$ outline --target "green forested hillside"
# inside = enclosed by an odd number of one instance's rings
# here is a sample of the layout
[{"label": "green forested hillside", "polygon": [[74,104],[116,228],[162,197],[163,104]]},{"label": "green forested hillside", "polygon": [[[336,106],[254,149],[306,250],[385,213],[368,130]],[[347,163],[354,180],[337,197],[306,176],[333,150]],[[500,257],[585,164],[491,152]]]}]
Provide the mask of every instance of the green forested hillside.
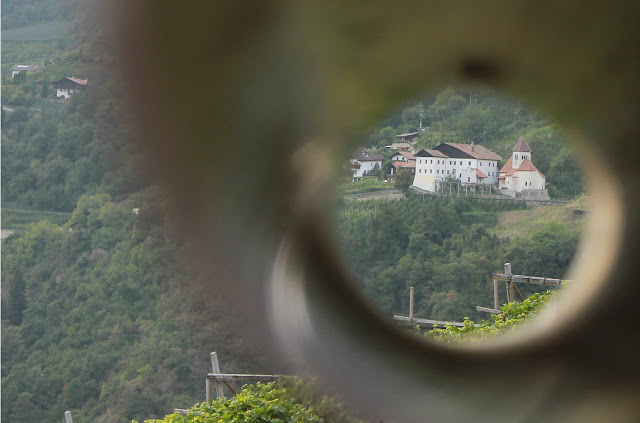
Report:
[{"label": "green forested hillside", "polygon": [[[134,134],[119,96],[121,86],[109,68],[83,67],[87,74],[78,75],[78,64],[110,62],[109,52],[94,48],[93,33],[79,34],[72,50],[66,50],[67,42],[3,42],[3,74],[8,60],[16,63],[35,61],[44,66],[40,72],[13,78],[2,76],[2,224],[17,231],[2,242],[2,422],[58,423],[64,419],[64,410],[72,410],[74,422],[124,422],[162,416],[176,407],[186,407],[203,400],[205,375],[210,368],[209,351],[218,350],[224,371],[267,372],[273,370],[254,364],[252,345],[245,345],[226,311],[189,290],[189,281],[198,278],[181,259],[182,243],[178,236],[168,237],[163,198],[140,170],[139,155],[133,146]],[[58,100],[49,84],[57,75],[54,70],[89,78],[91,82],[85,93],[73,96],[69,101]],[[10,7],[16,17],[29,9],[62,4],[56,1],[3,2],[3,25]]]},{"label": "green forested hillside", "polygon": [[[143,191],[119,204],[114,203],[108,194],[82,197],[68,222],[62,228],[45,221],[32,225],[18,235],[3,241],[2,250],[3,305],[2,310],[2,418],[3,422],[59,422],[67,409],[73,411],[74,422],[120,422],[161,416],[175,407],[187,407],[202,400],[205,375],[209,369],[208,351],[218,350],[225,371],[256,371],[250,359],[252,346],[243,344],[233,330],[230,319],[212,303],[200,301],[185,288],[187,279],[198,276],[187,273],[180,259],[181,247],[166,237],[161,209],[162,199],[152,191]],[[132,212],[133,206],[140,209],[137,215]]]},{"label": "green forested hillside", "polygon": [[[346,202],[339,213],[339,237],[349,261],[365,292],[386,312],[407,315],[409,286],[416,287],[415,316],[445,320],[461,320],[465,317],[487,318],[474,310],[476,305],[491,305],[494,301],[490,274],[501,271],[505,262],[511,262],[515,273],[561,278],[565,274],[577,248],[582,227],[551,221],[529,226],[530,230],[522,235],[511,238],[492,234],[498,222],[500,212],[506,210],[500,203],[475,201],[471,199],[423,196],[412,196],[404,201],[371,200],[364,202]],[[524,294],[535,292],[528,287],[522,287]]]},{"label": "green forested hillside", "polygon": [[58,21],[70,21],[73,17],[74,5],[72,0],[4,0],[1,7],[2,15],[2,27],[3,31],[40,23]]}]

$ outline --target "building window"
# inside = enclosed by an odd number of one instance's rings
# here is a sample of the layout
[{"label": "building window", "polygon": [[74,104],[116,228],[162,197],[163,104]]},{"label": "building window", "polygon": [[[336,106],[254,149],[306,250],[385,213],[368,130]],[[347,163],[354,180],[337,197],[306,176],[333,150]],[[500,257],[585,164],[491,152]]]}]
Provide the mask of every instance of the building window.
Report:
[{"label": "building window", "polygon": [[468,177],[468,182],[470,182],[470,177]]},{"label": "building window", "polygon": [[433,160],[431,158],[430,163],[433,164]]},{"label": "building window", "polygon": [[469,161],[468,164],[471,165],[471,161]]},{"label": "building window", "polygon": [[432,169],[431,168],[429,173],[432,173]]}]

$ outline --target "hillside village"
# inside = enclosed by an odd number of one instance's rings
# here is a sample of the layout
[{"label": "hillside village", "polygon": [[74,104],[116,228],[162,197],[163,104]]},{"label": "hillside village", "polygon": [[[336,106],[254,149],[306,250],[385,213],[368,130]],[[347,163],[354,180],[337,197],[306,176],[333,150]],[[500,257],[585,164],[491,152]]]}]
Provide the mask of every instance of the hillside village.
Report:
[{"label": "hillside village", "polygon": [[[479,186],[488,188],[487,193],[500,194],[514,198],[529,200],[549,200],[545,175],[532,162],[533,152],[523,135],[514,144],[511,154],[506,161],[500,156],[482,145],[444,142],[439,144],[432,149],[422,149],[417,151],[412,142],[396,143],[377,150],[360,149],[353,152],[350,158],[351,180],[355,181],[364,178],[380,178],[387,182],[392,179],[401,171],[412,172],[412,187],[422,192],[437,193],[452,185],[459,187]],[[413,134],[403,134],[397,137],[405,137]]]}]

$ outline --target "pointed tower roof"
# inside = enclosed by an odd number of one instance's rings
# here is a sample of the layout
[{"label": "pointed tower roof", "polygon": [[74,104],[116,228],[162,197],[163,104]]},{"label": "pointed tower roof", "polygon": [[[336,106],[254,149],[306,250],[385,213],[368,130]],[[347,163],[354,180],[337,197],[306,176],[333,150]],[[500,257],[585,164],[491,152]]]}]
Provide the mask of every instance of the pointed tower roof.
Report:
[{"label": "pointed tower roof", "polygon": [[513,152],[532,152],[531,148],[529,146],[523,136],[521,136],[519,140],[515,146],[513,150]]}]

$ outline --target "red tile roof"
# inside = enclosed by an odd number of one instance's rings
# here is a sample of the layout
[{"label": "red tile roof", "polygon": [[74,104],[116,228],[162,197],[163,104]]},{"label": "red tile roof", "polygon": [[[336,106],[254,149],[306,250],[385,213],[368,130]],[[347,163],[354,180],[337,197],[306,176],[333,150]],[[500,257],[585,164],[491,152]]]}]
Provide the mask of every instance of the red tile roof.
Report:
[{"label": "red tile roof", "polygon": [[424,149],[414,155],[417,157],[433,157],[444,158],[448,158],[448,156],[438,150]]},{"label": "red tile roof", "polygon": [[478,178],[487,178],[487,176],[482,172],[478,169],[474,169],[476,170],[476,174]]},{"label": "red tile roof", "polygon": [[542,177],[546,178],[535,166],[529,159],[525,159],[517,170],[512,167],[512,157],[510,157],[503,167],[499,170],[499,174],[505,173],[507,177],[508,176],[512,176],[515,172],[520,171],[537,171]]},{"label": "red tile roof", "polygon": [[475,145],[455,143],[442,143],[455,148],[462,151],[476,159],[489,160],[500,160],[503,158],[490,150],[480,145]]},{"label": "red tile roof", "polygon": [[505,164],[499,171],[499,173],[506,173],[509,175],[511,175],[513,170],[512,165],[512,157],[511,155]]},{"label": "red tile roof", "polygon": [[415,155],[412,153],[410,152],[400,151],[396,154],[400,154],[402,155],[409,160],[416,160]]},{"label": "red tile roof", "polygon": [[414,161],[409,162],[403,161],[395,161],[391,163],[396,169],[403,168],[415,168],[416,166],[416,162]]},{"label": "red tile roof", "polygon": [[518,171],[535,171],[539,173],[542,177],[545,177],[536,167],[529,159],[525,159],[517,170]]},{"label": "red tile roof", "polygon": [[362,162],[363,161],[384,161],[384,159],[381,155],[374,154],[366,150],[357,150],[352,153],[351,158]]},{"label": "red tile roof", "polygon": [[532,150],[531,149],[526,141],[522,135],[519,140],[516,144],[513,149],[514,152],[532,152]]}]

